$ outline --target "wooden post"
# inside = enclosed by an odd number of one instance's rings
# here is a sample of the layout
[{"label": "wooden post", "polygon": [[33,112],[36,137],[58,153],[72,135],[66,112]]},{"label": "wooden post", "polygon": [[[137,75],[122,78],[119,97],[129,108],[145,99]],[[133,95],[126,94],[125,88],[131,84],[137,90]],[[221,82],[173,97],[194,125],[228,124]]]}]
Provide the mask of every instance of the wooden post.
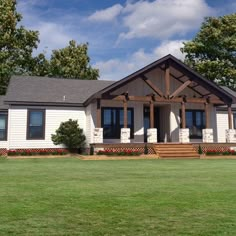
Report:
[{"label": "wooden post", "polygon": [[232,129],[232,113],[231,104],[228,104],[228,125],[229,129]]},{"label": "wooden post", "polygon": [[205,108],[205,114],[206,124],[206,128],[207,130],[210,126],[209,123],[210,125],[209,118],[209,107],[207,102],[204,104]]},{"label": "wooden post", "polygon": [[181,104],[181,108],[182,122],[182,128],[185,129],[186,127],[186,119],[185,108],[185,104],[184,100]]},{"label": "wooden post", "polygon": [[154,128],[154,104],[152,100],[150,102],[150,128]]},{"label": "wooden post", "polygon": [[127,101],[126,98],[123,102],[124,116],[124,128],[127,128],[128,126],[128,118],[127,105]]},{"label": "wooden post", "polygon": [[101,108],[100,99],[97,99],[97,119],[96,128],[101,128]]},{"label": "wooden post", "polygon": [[166,64],[165,73],[165,85],[166,89],[165,93],[167,98],[169,98],[170,94],[170,70],[169,63]]}]

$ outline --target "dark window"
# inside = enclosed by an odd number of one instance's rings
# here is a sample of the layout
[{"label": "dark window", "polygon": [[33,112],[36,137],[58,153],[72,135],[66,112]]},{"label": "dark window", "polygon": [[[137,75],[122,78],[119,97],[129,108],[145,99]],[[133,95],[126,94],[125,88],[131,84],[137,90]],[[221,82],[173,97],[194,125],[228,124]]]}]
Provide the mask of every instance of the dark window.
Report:
[{"label": "dark window", "polygon": [[[102,119],[103,135],[104,139],[119,139],[120,137],[120,129],[123,128],[124,124],[124,113],[123,108],[110,108],[106,107],[108,108],[102,108]],[[129,129],[130,127],[131,133],[131,138],[133,138],[134,129],[133,114],[133,108],[128,108],[127,111],[127,116],[128,114],[127,121],[127,125]]]},{"label": "dark window", "polygon": [[30,110],[32,109],[28,110],[27,135],[27,139],[44,139],[45,137],[45,110]]},{"label": "dark window", "polygon": [[[206,128],[205,127],[205,112],[201,110],[186,110],[186,128],[190,128],[189,129],[190,138],[195,139],[193,138],[200,139],[202,138],[202,129]],[[181,110],[180,113],[181,115]]]},{"label": "dark window", "polygon": [[7,125],[8,115],[5,111],[5,113],[1,112],[0,115],[0,139],[1,141],[6,140],[7,140]]},{"label": "dark window", "polygon": [[233,119],[234,129],[236,129],[236,113],[233,113]]}]

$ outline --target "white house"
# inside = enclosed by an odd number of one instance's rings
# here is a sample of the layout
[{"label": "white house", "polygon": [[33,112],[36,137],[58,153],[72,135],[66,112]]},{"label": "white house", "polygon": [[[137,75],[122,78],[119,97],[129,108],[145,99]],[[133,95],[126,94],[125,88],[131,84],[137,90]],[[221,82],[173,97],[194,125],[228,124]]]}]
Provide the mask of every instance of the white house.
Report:
[{"label": "white house", "polygon": [[51,136],[59,126],[61,122],[71,118],[79,121],[80,126],[84,131],[88,145],[94,143],[156,143],[160,142],[183,143],[236,143],[236,92],[224,87],[220,87],[195,72],[170,54],[118,81],[107,81],[99,80],[95,81],[22,76],[13,76],[10,81],[6,96],[0,96],[0,152],[15,149],[46,149],[59,148],[63,146],[55,146],[51,140]]}]

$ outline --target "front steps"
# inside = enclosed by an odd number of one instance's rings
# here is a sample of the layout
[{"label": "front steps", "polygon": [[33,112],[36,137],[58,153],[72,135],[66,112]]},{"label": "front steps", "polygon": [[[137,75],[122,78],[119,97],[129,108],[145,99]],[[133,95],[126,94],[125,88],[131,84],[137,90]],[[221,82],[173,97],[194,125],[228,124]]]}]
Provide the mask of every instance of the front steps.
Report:
[{"label": "front steps", "polygon": [[199,158],[199,154],[197,152],[194,148],[192,144],[173,143],[165,143],[161,144],[154,144],[153,147],[154,150],[157,155],[161,158]]}]

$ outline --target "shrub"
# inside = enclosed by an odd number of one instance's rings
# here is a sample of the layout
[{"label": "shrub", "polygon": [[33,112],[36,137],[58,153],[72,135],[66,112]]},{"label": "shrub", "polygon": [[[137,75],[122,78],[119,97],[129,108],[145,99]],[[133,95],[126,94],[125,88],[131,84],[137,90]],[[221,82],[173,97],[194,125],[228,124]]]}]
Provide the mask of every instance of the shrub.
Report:
[{"label": "shrub", "polygon": [[203,151],[201,145],[199,145],[198,150],[198,154],[203,154]]},{"label": "shrub", "polygon": [[94,155],[94,146],[92,144],[90,147],[90,155]]},{"label": "shrub", "polygon": [[77,120],[75,120],[69,119],[68,121],[64,122],[62,122],[57,130],[56,129],[56,134],[52,134],[51,137],[52,140],[55,145],[63,144],[71,151],[73,151],[75,149],[83,149],[85,145],[85,136],[83,133],[83,129],[80,128]]},{"label": "shrub", "polygon": [[144,154],[147,155],[148,153],[148,149],[147,144],[145,144],[144,149]]},{"label": "shrub", "polygon": [[208,150],[206,151],[206,155],[236,155],[236,151],[228,149],[228,150],[223,151],[213,150]]}]

